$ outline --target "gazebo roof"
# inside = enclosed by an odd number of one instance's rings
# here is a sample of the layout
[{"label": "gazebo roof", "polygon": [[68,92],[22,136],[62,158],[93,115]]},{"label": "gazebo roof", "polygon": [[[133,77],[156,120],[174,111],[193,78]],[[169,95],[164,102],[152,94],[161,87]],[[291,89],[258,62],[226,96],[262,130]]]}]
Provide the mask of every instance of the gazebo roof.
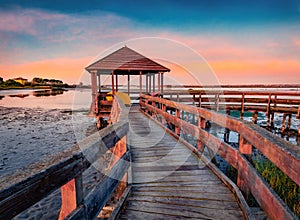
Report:
[{"label": "gazebo roof", "polygon": [[142,74],[150,73],[167,72],[171,70],[146,57],[131,49],[125,46],[118,50],[95,62],[85,68],[89,72],[96,70],[101,74],[105,74],[110,75],[114,70],[114,74],[119,75],[138,75],[142,70]]}]

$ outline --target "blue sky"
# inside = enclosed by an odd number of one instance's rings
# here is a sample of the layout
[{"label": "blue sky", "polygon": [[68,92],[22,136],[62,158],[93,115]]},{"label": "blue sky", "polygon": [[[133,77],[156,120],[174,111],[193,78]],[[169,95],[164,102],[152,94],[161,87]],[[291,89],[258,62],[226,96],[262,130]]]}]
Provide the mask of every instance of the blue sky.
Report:
[{"label": "blue sky", "polygon": [[[0,66],[0,74],[5,78],[13,76],[24,75],[29,78],[38,73],[42,75],[57,74],[67,81],[71,81],[71,72],[75,71],[74,63],[79,64],[76,68],[80,69],[76,76],[80,74],[85,64],[100,52],[117,43],[135,38],[150,36],[168,38],[178,41],[192,48],[207,59],[219,76],[221,82],[229,83],[234,76],[244,69],[254,74],[268,68],[268,72],[252,83],[265,82],[274,78],[274,82],[295,82],[300,69],[300,53],[299,49],[300,41],[300,0],[237,1],[219,1],[215,0],[205,1],[160,1],[156,0],[148,1],[103,1],[99,0],[85,1],[59,1],[55,0],[31,1],[21,0],[17,1],[5,0],[0,0],[0,53],[1,57]],[[290,76],[286,78],[280,79],[286,66]],[[274,70],[274,76],[269,76]]]}]

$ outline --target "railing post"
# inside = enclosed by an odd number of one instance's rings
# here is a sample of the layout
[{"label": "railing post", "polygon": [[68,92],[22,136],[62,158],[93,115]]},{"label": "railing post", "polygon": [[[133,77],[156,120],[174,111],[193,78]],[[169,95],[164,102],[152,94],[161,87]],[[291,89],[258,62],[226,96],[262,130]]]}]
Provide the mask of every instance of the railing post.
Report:
[{"label": "railing post", "polygon": [[216,110],[218,113],[219,109],[219,94],[216,94],[215,96],[215,100]]},{"label": "railing post", "polygon": [[271,124],[271,118],[270,120],[271,112],[271,93],[268,98],[267,111],[266,110],[267,122],[267,126],[270,126]]},{"label": "railing post", "polygon": [[[162,111],[165,112],[166,112],[166,105],[164,104],[162,104]],[[166,123],[166,121],[164,117],[162,115],[162,124],[165,125]]]},{"label": "railing post", "polygon": [[[238,186],[242,191],[247,199],[249,198],[250,193],[249,188],[247,185],[247,181],[244,181],[248,179],[245,175],[244,169],[243,167],[240,167],[242,163],[239,163],[238,170],[237,184]],[[250,157],[252,153],[252,145],[247,142],[244,138],[244,137],[240,135],[239,138],[239,150],[241,154],[246,154],[248,158],[249,157]]]},{"label": "railing post", "polygon": [[201,109],[202,99],[202,93],[200,93],[199,96],[199,105],[198,105]]},{"label": "railing post", "polygon": [[83,187],[82,174],[78,175],[75,179],[76,196],[76,203],[77,207],[83,202],[84,198]]},{"label": "railing post", "polygon": [[[119,160],[126,152],[127,150],[126,140],[126,136],[123,137],[123,138],[119,140],[116,144],[111,150],[113,154],[112,153],[112,157],[111,161],[109,165],[109,169],[111,169]],[[123,192],[127,186],[128,175],[124,175],[124,176],[120,181],[119,179],[119,183],[116,189],[116,198],[118,199],[122,197]]]},{"label": "railing post", "polygon": [[242,97],[241,110],[240,114],[240,118],[243,119],[244,113],[244,107],[245,95],[243,92]]},{"label": "railing post", "polygon": [[207,128],[206,127],[206,119],[202,117],[200,117],[200,127],[203,129]]},{"label": "railing post", "polygon": [[[180,136],[180,127],[175,126],[175,131],[176,135]],[[180,119],[180,111],[181,110],[177,109],[175,111],[175,116]]]},{"label": "railing post", "polygon": [[[202,153],[203,152],[205,147],[204,143],[200,140],[200,136],[199,138],[198,136],[197,147],[200,153],[201,152]],[[202,128],[201,125],[202,127],[201,122],[202,118],[198,115],[197,120],[198,118],[198,127],[201,129]]]},{"label": "railing post", "polygon": [[241,154],[245,154],[250,155],[252,154],[252,145],[247,142],[244,138],[244,137],[240,135],[239,140],[239,152],[240,150]]},{"label": "railing post", "polygon": [[61,197],[62,203],[59,215],[59,220],[62,220],[74,210],[76,209],[77,205],[76,192],[76,188],[75,179],[73,179],[61,187]]},{"label": "railing post", "polygon": [[[155,110],[156,108],[156,103],[153,99],[152,101],[152,105],[154,108]],[[152,118],[154,118],[156,114],[155,113],[153,110],[152,114]]]}]

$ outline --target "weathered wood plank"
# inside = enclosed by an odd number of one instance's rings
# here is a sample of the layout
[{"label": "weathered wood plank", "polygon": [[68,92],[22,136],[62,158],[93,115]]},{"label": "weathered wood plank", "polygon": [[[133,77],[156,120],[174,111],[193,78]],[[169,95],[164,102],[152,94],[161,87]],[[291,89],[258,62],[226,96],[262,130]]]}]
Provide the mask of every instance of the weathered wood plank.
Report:
[{"label": "weathered wood plank", "polygon": [[[172,215],[172,213],[171,212],[166,214],[160,213],[153,213],[144,211],[132,210],[126,210],[125,213],[122,214],[119,219],[125,219],[123,220],[134,219],[138,219],[157,220],[169,220],[180,219],[184,219],[183,217],[179,216]],[[200,218],[187,218],[197,220],[202,219]],[[206,218],[201,218],[204,219],[208,219]]]},{"label": "weathered wood plank", "polygon": [[172,198],[166,197],[160,196],[162,197],[142,196],[134,196],[136,197],[132,197],[128,198],[128,201],[145,202],[161,203],[166,204],[182,205],[184,206],[199,207],[199,208],[203,207],[212,209],[216,209],[227,210],[227,209],[234,210],[238,210],[239,208],[238,204],[236,202],[230,201],[225,201],[205,200],[200,200],[192,198]]},{"label": "weathered wood plank", "polygon": [[138,203],[136,202],[128,202],[127,207],[128,210],[133,210],[149,212],[154,213],[168,214],[172,214],[174,216],[189,218],[191,217],[194,218],[218,219],[242,219],[243,215],[241,211],[234,210],[210,209],[202,207],[198,208],[193,206],[187,206],[170,204],[166,204],[147,202]]},{"label": "weathered wood plank", "polygon": [[120,219],[125,218],[133,218],[140,219],[144,218],[151,219],[182,219],[186,218],[205,219],[212,219],[217,216],[221,218],[225,216],[232,219],[239,219],[243,218],[243,214],[234,196],[228,188],[206,167],[204,163],[200,160],[178,140],[171,136],[153,122],[149,122],[151,127],[151,133],[162,139],[156,142],[148,140],[148,133],[143,130],[143,125],[148,123],[148,119],[140,114],[134,113],[129,120],[134,120],[134,124],[130,124],[131,129],[135,132],[132,136],[130,131],[128,135],[129,143],[133,152],[132,157],[132,165],[133,177],[132,191],[124,207],[127,207],[120,213]]}]

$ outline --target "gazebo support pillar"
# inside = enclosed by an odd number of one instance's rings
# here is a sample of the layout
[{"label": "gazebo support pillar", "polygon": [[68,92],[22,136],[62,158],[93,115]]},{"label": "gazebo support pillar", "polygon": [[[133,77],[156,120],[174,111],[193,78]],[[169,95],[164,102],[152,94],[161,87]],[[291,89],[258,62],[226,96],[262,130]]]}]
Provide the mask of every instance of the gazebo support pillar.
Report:
[{"label": "gazebo support pillar", "polygon": [[146,93],[150,92],[149,91],[148,79],[149,77],[147,73],[146,76]]},{"label": "gazebo support pillar", "polygon": [[142,93],[142,71],[139,72],[139,76],[140,90],[139,92],[141,97]]},{"label": "gazebo support pillar", "polygon": [[149,73],[149,91],[147,92],[151,93],[152,85],[151,81],[152,77],[151,73],[150,75]]},{"label": "gazebo support pillar", "polygon": [[130,93],[130,76],[128,73],[127,80],[127,89],[128,91],[127,92],[129,97]]},{"label": "gazebo support pillar", "polygon": [[118,92],[118,75],[116,73],[115,77],[116,75],[116,92]]},{"label": "gazebo support pillar", "polygon": [[93,115],[97,114],[96,106],[97,92],[97,74],[96,76],[97,71],[92,71],[91,74],[91,79],[92,95],[92,102],[90,110],[90,114],[94,114]]},{"label": "gazebo support pillar", "polygon": [[101,77],[100,72],[97,73],[98,79],[98,92],[101,93]]},{"label": "gazebo support pillar", "polygon": [[161,73],[158,73],[158,92],[162,91],[161,90]]},{"label": "gazebo support pillar", "polygon": [[155,92],[155,74],[151,75],[153,76],[153,92]]},{"label": "gazebo support pillar", "polygon": [[112,71],[112,77],[111,75],[112,83],[112,94],[116,93],[115,92],[115,88],[114,83],[115,85],[114,78],[114,71]]},{"label": "gazebo support pillar", "polygon": [[161,73],[161,90],[160,88],[161,92],[162,97],[163,96],[163,92],[164,80],[164,73]]}]

